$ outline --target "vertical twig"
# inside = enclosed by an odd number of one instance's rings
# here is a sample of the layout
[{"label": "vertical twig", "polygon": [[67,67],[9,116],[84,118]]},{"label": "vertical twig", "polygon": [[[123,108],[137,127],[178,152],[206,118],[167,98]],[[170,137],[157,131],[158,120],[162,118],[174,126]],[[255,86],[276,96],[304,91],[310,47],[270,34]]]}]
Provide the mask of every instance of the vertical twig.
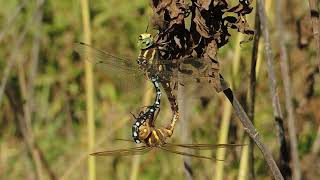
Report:
[{"label": "vertical twig", "polygon": [[[256,75],[258,70],[256,70],[257,59],[258,59],[260,36],[261,32],[260,27],[260,22],[259,18],[258,7],[256,7],[255,24],[255,35],[253,45],[251,62],[250,79],[248,94],[248,116],[251,122],[254,124],[255,101],[256,89],[256,81],[257,77]],[[249,144],[249,173],[250,179],[255,179],[254,162],[254,143],[252,139],[250,139]]]},{"label": "vertical twig", "polygon": [[289,153],[286,140],[285,137],[285,133],[283,125],[283,116],[281,111],[279,98],[276,85],[277,87],[276,77],[274,72],[273,61],[273,57],[272,53],[270,40],[269,29],[266,17],[264,2],[263,0],[259,0],[257,1],[259,10],[260,26],[264,40],[265,56],[267,63],[269,86],[271,93],[272,101],[273,113],[278,131],[278,135],[280,144],[280,168],[285,177],[290,177],[291,175],[290,169],[289,166],[289,162],[288,153]]},{"label": "vertical twig", "polygon": [[[88,152],[92,151],[95,143],[95,135],[94,114],[94,89],[92,64],[89,62],[85,61],[85,68],[86,90],[86,103],[87,117],[88,147]],[[91,44],[91,33],[90,22],[89,7],[88,0],[81,0],[82,18],[83,24],[84,42],[90,44]],[[95,157],[91,155],[88,159],[88,179],[90,180],[94,180],[96,179],[95,170],[96,172],[95,163]]]},{"label": "vertical twig", "polygon": [[316,47],[317,57],[316,57],[318,65],[319,70],[320,72],[320,31],[319,33],[320,27],[319,14],[319,10],[317,6],[317,0],[309,0],[309,4],[311,17],[312,23],[313,31]]},{"label": "vertical twig", "polygon": [[288,127],[290,143],[290,146],[293,170],[293,176],[295,180],[300,180],[301,178],[301,172],[299,158],[298,156],[297,141],[295,123],[294,111],[292,102],[291,85],[291,79],[289,75],[288,55],[287,54],[284,39],[283,40],[284,34],[284,30],[282,16],[281,12],[283,9],[282,10],[282,5],[283,1],[279,0],[277,1],[276,2],[277,27],[278,33],[278,39],[280,50],[280,63],[285,94],[285,98],[286,108],[288,115]]}]

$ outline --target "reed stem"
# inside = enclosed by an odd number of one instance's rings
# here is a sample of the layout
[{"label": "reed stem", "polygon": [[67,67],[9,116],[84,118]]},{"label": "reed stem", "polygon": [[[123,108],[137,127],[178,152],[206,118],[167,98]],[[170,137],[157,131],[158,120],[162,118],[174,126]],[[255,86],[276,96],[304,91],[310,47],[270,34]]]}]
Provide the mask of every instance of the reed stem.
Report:
[{"label": "reed stem", "polygon": [[[93,149],[95,142],[95,134],[94,113],[94,90],[93,75],[92,64],[87,61],[83,61],[85,62],[85,66],[86,98],[87,121],[87,134],[88,150],[90,153]],[[83,28],[84,42],[90,44],[91,44],[91,33],[90,22],[89,7],[88,0],[81,0],[82,18]],[[95,164],[95,157],[93,156],[89,156],[88,159],[88,180],[94,180],[96,179],[96,175],[95,173],[96,169]]]}]

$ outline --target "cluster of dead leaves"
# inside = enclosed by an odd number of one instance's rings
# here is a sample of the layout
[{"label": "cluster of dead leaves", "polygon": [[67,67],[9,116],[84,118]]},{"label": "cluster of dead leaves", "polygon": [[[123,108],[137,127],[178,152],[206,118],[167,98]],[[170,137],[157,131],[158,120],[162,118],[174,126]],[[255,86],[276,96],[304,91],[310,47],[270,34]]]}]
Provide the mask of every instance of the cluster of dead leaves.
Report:
[{"label": "cluster of dead leaves", "polygon": [[[239,3],[233,7],[229,7],[229,3],[228,0],[193,0],[189,1],[185,0],[152,0],[152,6],[154,13],[151,23],[152,23],[153,27],[159,31],[156,41],[163,50],[160,55],[162,59],[177,59],[194,57],[192,58],[202,58],[206,61],[212,62],[211,65],[212,69],[211,76],[218,78],[219,76],[219,64],[216,58],[218,49],[227,43],[230,35],[228,31],[231,29],[235,29],[239,32],[253,36],[254,32],[250,28],[246,19],[245,15],[252,12],[251,4],[252,0],[239,0]],[[220,88],[216,88],[217,92]]]},{"label": "cluster of dead leaves", "polygon": [[[179,53],[172,57],[179,58],[192,55],[203,56],[207,47],[216,47],[218,48],[226,44],[230,35],[228,32],[229,28],[236,29],[242,33],[251,35],[255,34],[250,28],[244,15],[251,13],[252,9],[251,4],[251,0],[239,0],[238,5],[229,8],[227,0],[192,0],[191,2],[184,0],[152,0],[152,6],[154,13],[152,20],[152,23],[155,28],[159,30],[159,36],[157,40],[167,45],[167,48],[173,50],[169,53],[175,52]],[[186,27],[187,18],[191,18],[191,23],[190,27]],[[209,56],[213,58],[216,53],[210,52]],[[214,48],[208,48],[213,52]],[[184,52],[180,52],[182,48]]]}]

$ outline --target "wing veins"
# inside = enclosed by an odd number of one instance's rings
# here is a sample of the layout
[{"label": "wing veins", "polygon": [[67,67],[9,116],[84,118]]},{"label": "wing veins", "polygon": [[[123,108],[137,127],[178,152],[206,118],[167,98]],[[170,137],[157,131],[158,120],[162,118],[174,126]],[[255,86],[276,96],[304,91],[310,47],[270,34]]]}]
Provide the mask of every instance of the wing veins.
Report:
[{"label": "wing veins", "polygon": [[98,156],[125,156],[136,155],[140,155],[145,153],[151,150],[153,148],[146,146],[138,146],[140,147],[136,147],[125,149],[120,149],[107,151],[103,151],[92,153],[89,155]]},{"label": "wing veins", "polygon": [[[166,148],[163,146],[161,147],[157,147],[159,148],[166,151],[176,154],[186,156],[197,158],[205,159],[210,160],[216,160],[218,159],[213,158],[204,156],[198,155],[193,154],[184,152],[177,151],[172,149]],[[222,161],[220,160],[218,160],[218,161]]]},{"label": "wing veins", "polygon": [[200,150],[211,150],[215,148],[228,148],[241,147],[246,145],[238,144],[177,144],[167,143],[168,146],[177,147],[193,149]]}]

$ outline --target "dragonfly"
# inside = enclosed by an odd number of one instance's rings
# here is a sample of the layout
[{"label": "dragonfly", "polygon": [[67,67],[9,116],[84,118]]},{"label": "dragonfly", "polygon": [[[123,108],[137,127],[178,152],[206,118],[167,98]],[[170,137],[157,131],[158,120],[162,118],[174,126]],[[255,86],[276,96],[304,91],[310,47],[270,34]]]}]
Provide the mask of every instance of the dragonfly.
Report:
[{"label": "dragonfly", "polygon": [[[210,84],[218,92],[222,91],[229,88],[224,82],[218,72],[217,74],[218,69],[205,59],[189,57],[191,58],[171,59],[172,60],[165,59],[161,59],[160,51],[165,51],[154,39],[152,35],[148,33],[141,33],[138,38],[138,46],[140,50],[139,54],[135,61],[131,58],[127,58],[119,57],[107,52],[95,48],[90,45],[83,43],[76,43],[74,49],[82,58],[92,63],[97,67],[104,68],[109,72],[114,73],[118,75],[121,71],[125,76],[132,77],[144,77],[150,80],[154,86],[157,94],[154,102],[159,104],[151,105],[155,108],[149,108],[149,111],[156,111],[160,108],[160,97],[161,95],[160,84],[165,92],[170,105],[171,110],[173,114],[171,120],[172,131],[179,118],[179,111],[176,92],[178,85],[188,86],[190,84]],[[134,142],[141,142],[134,138]],[[113,70],[119,70],[119,72],[117,73]],[[156,119],[152,118],[153,122]]]},{"label": "dragonfly", "polygon": [[[223,161],[223,160],[213,158],[213,157],[204,156],[185,152],[180,149],[191,150],[198,150],[196,151],[205,150],[212,150],[215,148],[231,148],[235,147],[244,146],[243,144],[176,144],[167,142],[167,139],[172,136],[173,130],[173,126],[171,125],[167,127],[156,128],[151,122],[149,118],[154,117],[152,113],[149,107],[146,111],[142,111],[137,118],[136,122],[142,122],[144,124],[133,125],[138,128],[138,132],[134,135],[139,141],[144,143],[144,145],[136,147],[124,149],[109,150],[91,153],[90,155],[96,156],[122,156],[141,155],[146,153],[152,150],[157,149],[163,150],[172,153],[196,158],[212,160]],[[125,141],[132,141],[128,140],[118,139]],[[145,119],[142,121],[138,118]]]}]

